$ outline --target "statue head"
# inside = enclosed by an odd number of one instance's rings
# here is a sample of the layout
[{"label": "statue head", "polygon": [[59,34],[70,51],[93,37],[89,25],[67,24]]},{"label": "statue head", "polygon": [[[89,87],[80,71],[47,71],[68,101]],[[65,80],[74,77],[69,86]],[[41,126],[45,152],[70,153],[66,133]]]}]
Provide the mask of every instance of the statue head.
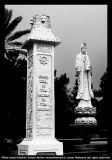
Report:
[{"label": "statue head", "polygon": [[82,43],[81,48],[80,46],[81,52],[83,55],[87,54],[87,48],[86,43]]},{"label": "statue head", "polygon": [[45,15],[37,15],[33,16],[33,17],[30,22],[31,26],[32,25],[31,29],[38,30],[42,30],[51,31],[51,28],[50,17]]}]

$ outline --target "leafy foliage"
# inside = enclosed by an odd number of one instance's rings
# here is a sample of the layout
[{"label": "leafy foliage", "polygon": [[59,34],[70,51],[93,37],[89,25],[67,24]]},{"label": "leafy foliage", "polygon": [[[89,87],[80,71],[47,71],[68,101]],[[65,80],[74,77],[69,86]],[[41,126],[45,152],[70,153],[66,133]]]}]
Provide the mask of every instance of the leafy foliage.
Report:
[{"label": "leafy foliage", "polygon": [[75,84],[74,82],[73,90],[71,92],[71,99],[73,104],[73,108],[77,107],[79,100],[76,99],[76,98],[78,91],[78,84],[79,78],[79,74],[80,73],[76,72],[75,79]]},{"label": "leafy foliage", "polygon": [[[66,74],[65,72],[65,74],[61,74],[61,76],[60,77],[56,77],[56,74],[55,76],[55,112],[56,120],[56,124],[64,124],[68,123],[68,119],[66,118],[67,112],[67,108],[69,107],[70,101],[69,95],[70,93],[69,88],[68,90],[67,86],[69,83],[69,79]],[[56,73],[56,71],[54,72]]]},{"label": "leafy foliage", "polygon": [[17,55],[18,52],[18,57],[20,53],[26,55],[26,51],[22,50],[20,47],[22,46],[22,42],[14,41],[24,35],[28,34],[29,32],[30,34],[30,30],[29,29],[25,30],[24,30],[13,32],[17,26],[22,20],[22,17],[21,16],[17,17],[13,20],[11,22],[12,16],[12,12],[11,8],[9,11],[6,7],[5,9],[5,13],[4,16],[5,22],[4,26],[5,28],[5,34],[4,32],[5,40],[4,55],[5,58],[8,58],[7,55],[9,52],[10,50],[10,55],[12,51],[14,55],[15,50]]},{"label": "leafy foliage", "polygon": [[108,125],[108,69],[107,67],[106,71],[102,76],[100,80],[100,86],[99,84],[100,88],[99,90],[95,90],[95,96],[100,99],[99,102],[98,110],[97,115],[98,118],[100,123],[106,126],[107,123]]},{"label": "leafy foliage", "polygon": [[4,76],[3,74],[4,80],[4,91],[3,95],[4,99],[3,114],[3,137],[6,138],[11,138],[13,139],[20,136],[20,135],[25,137],[25,129],[26,101],[26,67],[27,63],[26,58],[26,54],[27,52],[21,49],[22,43],[23,42],[14,41],[24,35],[28,34],[30,32],[29,28],[28,30],[19,31],[15,32],[14,31],[18,24],[22,21],[22,16],[18,17],[11,21],[12,17],[12,10],[9,10],[5,8],[5,15],[4,13],[5,25],[4,23],[5,28],[4,51]]}]

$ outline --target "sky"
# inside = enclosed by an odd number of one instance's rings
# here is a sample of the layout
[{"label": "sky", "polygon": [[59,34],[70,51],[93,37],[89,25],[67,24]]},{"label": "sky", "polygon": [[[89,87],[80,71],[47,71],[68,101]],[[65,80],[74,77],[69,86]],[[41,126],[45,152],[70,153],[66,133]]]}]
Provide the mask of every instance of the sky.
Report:
[{"label": "sky", "polygon": [[[13,15],[12,20],[18,16],[22,16],[23,18],[15,30],[16,31],[30,29],[31,27],[30,22],[31,18],[35,15],[41,15],[41,14],[50,16],[51,26],[51,30],[55,37],[59,37],[61,41],[61,44],[57,46],[56,47],[54,51],[54,67],[57,71],[57,75],[58,77],[62,74],[66,73],[68,78],[70,79],[70,84],[69,82],[68,88],[73,88],[75,82],[75,78],[76,70],[75,72],[76,55],[80,53],[80,46],[84,41],[87,45],[87,51],[92,67],[92,81],[94,89],[99,89],[100,79],[106,70],[107,66],[107,5],[5,5],[5,8],[14,10],[13,11]],[[27,40],[28,35],[26,35],[21,37],[18,41],[25,42],[26,38]]]}]

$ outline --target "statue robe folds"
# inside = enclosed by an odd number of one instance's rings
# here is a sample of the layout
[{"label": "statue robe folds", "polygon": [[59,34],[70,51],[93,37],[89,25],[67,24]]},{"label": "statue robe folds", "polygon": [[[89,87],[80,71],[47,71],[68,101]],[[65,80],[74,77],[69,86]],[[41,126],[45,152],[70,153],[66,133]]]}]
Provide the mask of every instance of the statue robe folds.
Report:
[{"label": "statue robe folds", "polygon": [[77,55],[76,58],[76,64],[75,69],[76,67],[76,72],[80,73],[79,74],[79,80],[78,93],[76,98],[79,99],[80,99],[80,101],[78,107],[80,106],[81,107],[92,107],[91,102],[91,97],[94,97],[93,94],[91,87],[91,75],[92,73],[90,63],[89,58],[87,54],[84,55],[81,53]]}]

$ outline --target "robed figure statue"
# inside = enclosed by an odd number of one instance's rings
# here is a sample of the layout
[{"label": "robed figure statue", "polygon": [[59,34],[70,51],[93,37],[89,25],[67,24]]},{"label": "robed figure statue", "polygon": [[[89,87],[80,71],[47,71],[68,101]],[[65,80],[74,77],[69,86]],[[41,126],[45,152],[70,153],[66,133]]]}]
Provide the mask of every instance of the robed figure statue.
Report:
[{"label": "robed figure statue", "polygon": [[78,107],[92,107],[91,102],[91,98],[94,97],[91,87],[91,81],[92,71],[92,67],[91,67],[89,58],[87,54],[87,47],[85,43],[84,43],[81,45],[80,52],[76,57],[76,66],[75,66],[77,74],[78,74],[78,93],[76,98],[79,99],[80,99],[80,101]]}]

